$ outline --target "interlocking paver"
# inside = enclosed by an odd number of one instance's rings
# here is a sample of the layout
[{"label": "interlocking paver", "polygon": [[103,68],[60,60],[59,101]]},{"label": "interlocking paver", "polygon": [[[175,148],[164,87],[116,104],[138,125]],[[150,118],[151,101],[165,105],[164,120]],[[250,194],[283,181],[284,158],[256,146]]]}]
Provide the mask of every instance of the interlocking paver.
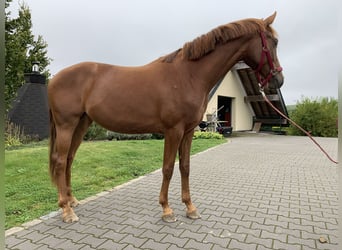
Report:
[{"label": "interlocking paver", "polygon": [[264,230],[256,229],[246,228],[242,226],[239,226],[236,232],[241,234],[250,235],[251,235],[258,238]]},{"label": "interlocking paver", "polygon": [[213,245],[213,243],[204,242],[200,242],[196,241],[197,240],[190,239],[184,247],[184,249],[211,249],[211,248]]},{"label": "interlocking paver", "polygon": [[165,235],[167,236],[161,240],[161,242],[170,243],[174,244],[175,246],[176,244],[179,249],[180,249],[184,247],[185,245],[189,240],[188,238],[176,237],[171,234],[167,234],[169,235]]},{"label": "interlocking paver", "polygon": [[204,238],[203,242],[209,242],[219,246],[224,247],[226,248],[229,244],[231,239],[230,237],[218,237],[211,234],[209,234]]},{"label": "interlocking paver", "polygon": [[[52,248],[56,248],[60,245],[65,243],[66,242],[70,242],[72,241],[68,239],[55,237],[51,235],[49,235],[49,236],[42,239],[33,243],[40,244],[44,244],[50,246]],[[28,249],[33,249],[31,248],[25,248]]]},{"label": "interlocking paver", "polygon": [[11,236],[6,237],[6,246],[9,248],[13,248],[14,250],[15,246],[16,246],[25,241],[27,240],[25,239],[19,239],[13,235],[9,235]]},{"label": "interlocking paver", "polygon": [[[180,197],[180,175],[176,166],[169,193],[170,203],[178,219],[176,223],[168,224],[161,220],[161,209],[158,202],[161,180],[161,171],[159,170],[133,181],[81,201],[81,205],[75,209],[81,221],[71,224],[66,224],[61,221],[60,210],[25,224],[22,228],[14,228],[6,232],[6,249],[124,249],[210,249],[214,250],[225,249],[259,250],[268,249],[338,249],[337,240],[338,222],[337,167],[331,163],[304,137],[277,136],[271,135],[238,133],[229,139],[229,142],[193,156],[191,160],[192,166],[190,180],[192,198],[203,218],[193,221],[185,217],[185,210]],[[323,147],[337,159],[337,138],[318,138]],[[319,237],[325,237],[328,242],[323,244],[318,241]]]},{"label": "interlocking paver", "polygon": [[226,248],[230,249],[245,250],[253,250],[257,249],[257,244],[254,243],[250,244],[243,242],[238,241],[234,239],[232,239],[228,247]]},{"label": "interlocking paver", "polygon": [[136,237],[130,234],[129,234],[119,242],[123,243],[127,243],[132,245],[137,248],[141,247],[148,239],[146,238],[142,238]]},{"label": "interlocking paver", "polygon": [[261,245],[266,247],[271,248],[273,243],[273,239],[266,238],[254,237],[254,236],[250,234],[248,235],[247,236],[245,242],[248,243],[256,243],[257,245]]},{"label": "interlocking paver", "polygon": [[31,241],[27,240],[15,246],[13,249],[22,250],[33,249],[44,246],[42,244],[32,243]]},{"label": "interlocking paver", "polygon": [[144,249],[155,249],[162,250],[166,249],[165,250],[169,248],[170,244],[166,243],[163,243],[157,242],[151,239],[148,240],[148,241],[143,244],[141,248]]},{"label": "interlocking paver", "polygon": [[199,242],[202,242],[203,240],[206,236],[206,234],[202,233],[193,232],[188,230],[186,230],[179,236],[182,238],[193,239]]},{"label": "interlocking paver", "polygon": [[117,250],[124,249],[129,245],[125,244],[121,244],[115,241],[111,240],[108,240],[106,241],[102,244],[100,246],[99,245],[97,249],[106,250],[110,250],[115,249]]}]

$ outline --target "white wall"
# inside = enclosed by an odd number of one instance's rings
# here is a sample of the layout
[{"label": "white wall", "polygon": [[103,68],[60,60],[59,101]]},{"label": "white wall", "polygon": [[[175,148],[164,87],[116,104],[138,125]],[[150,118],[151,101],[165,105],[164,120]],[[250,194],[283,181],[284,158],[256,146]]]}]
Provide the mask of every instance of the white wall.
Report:
[{"label": "white wall", "polygon": [[230,97],[232,98],[232,108],[231,106],[232,114],[232,126],[234,131],[251,130],[253,125],[253,119],[254,113],[251,108],[249,104],[244,102],[245,91],[244,90],[241,82],[235,70],[229,71],[223,80],[220,86],[209,102],[207,108],[207,110],[204,115],[203,120],[207,121],[206,117],[206,113],[214,113],[217,108],[217,95],[223,96]]}]

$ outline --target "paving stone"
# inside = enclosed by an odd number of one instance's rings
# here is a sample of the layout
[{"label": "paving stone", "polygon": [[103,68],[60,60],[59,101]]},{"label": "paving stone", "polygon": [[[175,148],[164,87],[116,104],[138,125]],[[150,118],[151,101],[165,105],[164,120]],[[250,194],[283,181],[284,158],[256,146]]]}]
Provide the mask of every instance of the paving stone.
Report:
[{"label": "paving stone", "polygon": [[260,237],[262,230],[260,229],[256,229],[246,228],[242,226],[239,226],[236,232],[236,233],[248,235],[253,235],[255,237]]},{"label": "paving stone", "polygon": [[273,248],[276,249],[286,249],[297,250],[301,250],[302,246],[298,244],[290,244],[282,242],[275,240],[273,244]]},{"label": "paving stone", "polygon": [[135,226],[128,225],[128,226],[124,228],[124,229],[120,231],[120,233],[127,234],[131,234],[135,236],[139,236],[143,234],[147,229],[143,229],[134,227]]},{"label": "paving stone", "polygon": [[97,237],[93,235],[88,234],[87,236],[83,238],[78,241],[77,242],[77,243],[86,244],[92,247],[92,248],[96,248],[100,245],[104,243],[106,240],[107,239]]},{"label": "paving stone", "polygon": [[266,247],[271,248],[272,246],[273,240],[268,238],[266,238],[254,237],[254,236],[250,234],[248,235],[247,236],[245,242],[248,243],[253,244],[251,243],[256,243],[258,245],[262,245]]},{"label": "paving stone", "polygon": [[183,229],[173,228],[168,225],[169,226],[165,226],[158,231],[161,233],[163,233],[170,234],[176,237],[180,236],[185,230]]},{"label": "paving stone", "polygon": [[167,234],[159,233],[157,233],[151,230],[145,230],[144,233],[141,234],[140,237],[143,238],[153,239],[154,241],[159,242],[164,238],[168,235]]},{"label": "paving stone", "polygon": [[144,238],[142,238],[136,237],[130,234],[129,234],[119,242],[123,243],[127,243],[134,246],[134,247],[138,248],[142,246],[148,239]]},{"label": "paving stone", "polygon": [[43,244],[32,243],[31,241],[27,240],[22,242],[21,243],[16,245],[13,249],[22,250],[34,249],[40,247],[44,246],[43,245]]},{"label": "paving stone", "polygon": [[5,244],[6,248],[10,249],[15,247],[17,245],[27,240],[25,239],[19,239],[15,236],[13,235],[9,235],[11,236],[6,237],[6,240]]},{"label": "paving stone", "polygon": [[[49,236],[48,235],[39,233],[38,231],[32,231],[31,233],[27,234],[24,236],[22,236],[26,239],[28,239],[32,241],[32,242],[36,242],[40,241],[40,240],[45,238]],[[59,237],[56,235],[60,232],[57,231],[57,232],[58,233],[53,235]]]},{"label": "paving stone", "polygon": [[[51,248],[47,245],[43,245],[45,244],[38,246],[36,246],[38,247],[34,249],[37,250],[58,250],[56,249],[61,250],[66,250],[64,249],[59,249]],[[72,246],[68,249],[77,249],[75,250],[83,248],[84,246],[78,244],[76,245],[75,243],[75,246]]]},{"label": "paving stone", "polygon": [[116,232],[112,230],[109,230],[101,236],[101,238],[113,240],[114,242],[118,242],[122,240],[125,236],[126,238],[126,234]]},{"label": "paving stone", "polygon": [[84,233],[80,233],[74,230],[65,230],[65,234],[64,234],[58,237],[61,237],[59,238],[69,239],[73,241],[73,242],[77,242],[82,239],[88,236]]},{"label": "paving stone", "polygon": [[[49,236],[42,239],[37,242],[34,243],[38,245],[40,244],[44,244],[50,246],[51,248],[55,248],[67,241],[69,241],[68,239],[62,238],[58,238],[51,235],[49,235]],[[28,249],[33,249],[31,248],[25,248]]]},{"label": "paving stone", "polygon": [[252,244],[248,244],[244,242],[240,242],[234,239],[232,239],[228,247],[228,249],[232,249],[247,250],[253,250],[257,249],[257,244],[253,243]]},{"label": "paving stone", "polygon": [[229,244],[231,240],[231,238],[229,237],[215,236],[211,234],[209,234],[204,238],[203,242],[206,243],[212,243],[221,247],[226,248]]},{"label": "paving stone", "polygon": [[[65,250],[71,250],[84,249],[90,246],[87,245],[85,244],[76,243],[70,240],[66,240],[68,241],[65,241],[54,248],[52,249]],[[46,245],[41,247],[43,248],[41,249],[45,249]]]},{"label": "paving stone", "polygon": [[206,234],[202,233],[193,232],[188,230],[186,230],[179,236],[182,238],[194,239],[195,240],[199,242],[203,241],[203,240],[206,236]]},{"label": "paving stone", "polygon": [[306,239],[294,237],[290,235],[288,237],[288,243],[293,244],[298,244],[308,246],[314,248],[316,247],[316,243],[314,239]]},{"label": "paving stone", "polygon": [[184,247],[186,249],[211,249],[213,245],[212,243],[206,243],[195,241],[197,240],[190,239],[186,244]]},{"label": "paving stone", "polygon": [[[289,222],[285,221],[274,220],[267,218],[266,217],[264,224],[267,225],[273,225],[285,228],[288,228]],[[295,222],[291,223],[293,224],[297,223]]]},{"label": "paving stone", "polygon": [[141,247],[143,249],[147,248],[148,249],[155,249],[162,250],[166,249],[165,250],[169,248],[170,244],[164,243],[155,242],[154,240],[150,239],[148,241],[144,243]]},{"label": "paving stone", "polygon": [[160,241],[163,242],[168,243],[172,243],[172,244],[177,246],[180,249],[184,247],[185,245],[189,240],[188,238],[176,237],[170,234],[169,235],[165,235],[167,236],[165,237]]},{"label": "paving stone", "polygon": [[310,225],[301,225],[293,223],[289,222],[291,223],[287,223],[289,224],[288,228],[294,230],[296,229],[301,231],[305,231],[311,233],[315,232],[314,231],[314,227]]},{"label": "paving stone", "polygon": [[129,245],[127,244],[121,244],[112,240],[106,240],[106,241],[97,247],[97,249],[104,250],[113,250],[111,249],[119,250],[124,249]]},{"label": "paving stone", "polygon": [[260,237],[266,239],[273,239],[278,240],[285,243],[287,240],[288,234],[286,234],[283,230],[282,233],[277,233],[269,232],[265,230],[262,230],[261,235]]},{"label": "paving stone", "polygon": [[273,232],[275,230],[276,226],[274,225],[270,225],[258,224],[260,223],[253,222],[250,228],[252,229],[265,230],[271,232]]}]

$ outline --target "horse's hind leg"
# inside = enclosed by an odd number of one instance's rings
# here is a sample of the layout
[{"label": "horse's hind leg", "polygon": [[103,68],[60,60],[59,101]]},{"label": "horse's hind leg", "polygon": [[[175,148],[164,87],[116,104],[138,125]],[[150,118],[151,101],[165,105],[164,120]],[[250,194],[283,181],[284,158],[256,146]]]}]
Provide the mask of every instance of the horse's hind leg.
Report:
[{"label": "horse's hind leg", "polygon": [[66,184],[70,192],[69,200],[71,208],[72,207],[76,207],[79,203],[77,199],[72,195],[71,180],[71,168],[76,152],[80,145],[87,130],[92,122],[92,120],[84,113],[80,119],[78,124],[73,134],[72,139],[71,145],[68,153],[66,169]]},{"label": "horse's hind leg", "polygon": [[190,152],[193,135],[194,131],[192,130],[193,131],[189,132],[183,136],[179,149],[179,166],[181,174],[182,197],[182,200],[185,204],[187,208],[187,212],[186,213],[187,217],[191,218],[192,219],[196,219],[200,218],[200,216],[196,208],[192,203],[190,195],[189,181],[190,167]]},{"label": "horse's hind leg", "polygon": [[71,145],[73,134],[78,121],[75,120],[66,124],[60,125],[56,125],[56,141],[55,162],[53,177],[58,189],[58,205],[62,208],[63,212],[62,217],[64,222],[69,222],[78,221],[78,218],[71,207],[70,203],[71,199],[71,192],[70,188],[67,184],[66,177],[66,172],[68,156]]}]

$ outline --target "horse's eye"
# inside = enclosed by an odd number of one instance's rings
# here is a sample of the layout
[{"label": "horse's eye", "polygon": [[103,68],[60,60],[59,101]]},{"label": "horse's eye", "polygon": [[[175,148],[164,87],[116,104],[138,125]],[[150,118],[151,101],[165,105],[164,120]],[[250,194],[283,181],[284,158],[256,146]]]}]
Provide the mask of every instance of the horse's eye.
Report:
[{"label": "horse's eye", "polygon": [[274,43],[276,47],[278,44],[278,39],[276,38],[274,38]]}]

